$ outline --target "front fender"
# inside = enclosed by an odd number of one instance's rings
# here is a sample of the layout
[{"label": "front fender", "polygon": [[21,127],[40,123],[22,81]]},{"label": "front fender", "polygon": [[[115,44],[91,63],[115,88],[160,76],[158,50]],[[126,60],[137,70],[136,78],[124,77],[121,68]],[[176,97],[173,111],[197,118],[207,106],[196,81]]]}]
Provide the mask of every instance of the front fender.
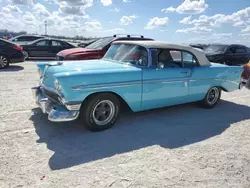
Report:
[{"label": "front fender", "polygon": [[93,71],[90,73],[81,74],[73,73],[75,74],[65,73],[59,73],[54,75],[57,80],[62,87],[61,91],[67,101],[76,103],[82,102],[89,96],[96,93],[105,92],[109,92],[114,93],[120,96],[128,105],[132,111],[140,111],[141,107],[142,86],[141,71],[125,71],[117,70],[111,73],[109,69],[106,73],[104,69],[101,73],[97,71],[97,72]]}]

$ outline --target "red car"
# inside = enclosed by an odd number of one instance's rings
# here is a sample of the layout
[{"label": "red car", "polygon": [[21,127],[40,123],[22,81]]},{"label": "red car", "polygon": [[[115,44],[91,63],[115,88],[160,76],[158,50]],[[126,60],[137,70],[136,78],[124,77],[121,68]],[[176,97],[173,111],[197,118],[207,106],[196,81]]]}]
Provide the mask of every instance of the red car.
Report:
[{"label": "red car", "polygon": [[120,40],[154,40],[149,38],[144,38],[143,36],[137,37],[133,37],[130,35],[125,36],[127,37],[121,37],[117,35],[113,35],[115,36],[101,38],[94,42],[84,48],[75,48],[63,50],[58,53],[56,57],[57,60],[82,60],[97,59],[101,59],[109,48],[112,42]]},{"label": "red car", "polygon": [[244,70],[241,77],[242,77],[242,81],[246,88],[250,89],[250,59],[248,63],[249,64],[244,65]]}]

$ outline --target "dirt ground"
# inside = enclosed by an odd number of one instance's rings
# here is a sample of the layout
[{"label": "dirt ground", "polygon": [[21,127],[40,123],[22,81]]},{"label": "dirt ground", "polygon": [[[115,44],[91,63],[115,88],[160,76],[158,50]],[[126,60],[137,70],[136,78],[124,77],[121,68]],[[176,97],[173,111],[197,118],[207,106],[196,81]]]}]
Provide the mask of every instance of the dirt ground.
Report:
[{"label": "dirt ground", "polygon": [[38,74],[34,62],[27,62],[20,64],[16,64],[7,69],[0,71],[0,181],[0,187],[24,187],[59,188],[68,187],[91,188],[104,188],[108,187],[117,188],[129,187],[134,188],[222,188],[250,188],[250,91],[245,89],[231,93],[223,93],[221,102],[215,109],[207,110],[200,108],[193,104],[186,105],[138,113],[128,113],[122,116],[116,126],[104,132],[94,133],[88,131],[77,122],[63,123],[50,123],[47,118],[35,105],[30,88],[38,84]]}]

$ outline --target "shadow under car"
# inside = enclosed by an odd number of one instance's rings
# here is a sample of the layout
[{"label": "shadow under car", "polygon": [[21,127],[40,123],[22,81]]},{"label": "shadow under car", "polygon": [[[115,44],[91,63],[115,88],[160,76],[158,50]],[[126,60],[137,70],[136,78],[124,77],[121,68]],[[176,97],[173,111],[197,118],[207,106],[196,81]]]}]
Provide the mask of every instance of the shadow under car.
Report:
[{"label": "shadow under car", "polygon": [[220,134],[230,127],[231,124],[250,118],[250,106],[240,105],[232,102],[221,100],[220,104],[215,109],[206,109],[200,108],[195,105],[191,104],[182,105],[159,109],[136,113],[129,113],[122,115],[116,125],[112,128],[105,131],[95,133],[87,131],[79,122],[55,123],[49,122],[46,115],[42,114],[41,109],[34,109],[34,115],[30,118],[33,122],[37,133],[40,138],[37,142],[43,142],[47,144],[47,148],[55,152],[49,160],[49,167],[53,170],[66,168],[96,160],[105,158],[131,151],[154,145],[159,145],[164,148],[172,149],[199,142]]}]

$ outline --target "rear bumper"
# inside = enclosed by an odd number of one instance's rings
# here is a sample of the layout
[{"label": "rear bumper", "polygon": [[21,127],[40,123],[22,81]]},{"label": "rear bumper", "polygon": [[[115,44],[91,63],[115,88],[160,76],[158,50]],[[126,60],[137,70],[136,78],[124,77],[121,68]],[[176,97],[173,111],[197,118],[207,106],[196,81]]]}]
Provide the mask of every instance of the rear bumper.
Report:
[{"label": "rear bumper", "polygon": [[41,108],[42,112],[48,114],[48,119],[53,122],[59,122],[72,121],[78,118],[79,114],[79,110],[68,110],[65,105],[60,105],[55,103],[44,95],[44,93],[41,87],[39,86],[37,87],[33,87],[32,90],[33,96],[37,105]]},{"label": "rear bumper", "polygon": [[20,63],[25,61],[25,59],[24,55],[19,55],[21,56],[17,57],[10,58],[10,63]]}]

